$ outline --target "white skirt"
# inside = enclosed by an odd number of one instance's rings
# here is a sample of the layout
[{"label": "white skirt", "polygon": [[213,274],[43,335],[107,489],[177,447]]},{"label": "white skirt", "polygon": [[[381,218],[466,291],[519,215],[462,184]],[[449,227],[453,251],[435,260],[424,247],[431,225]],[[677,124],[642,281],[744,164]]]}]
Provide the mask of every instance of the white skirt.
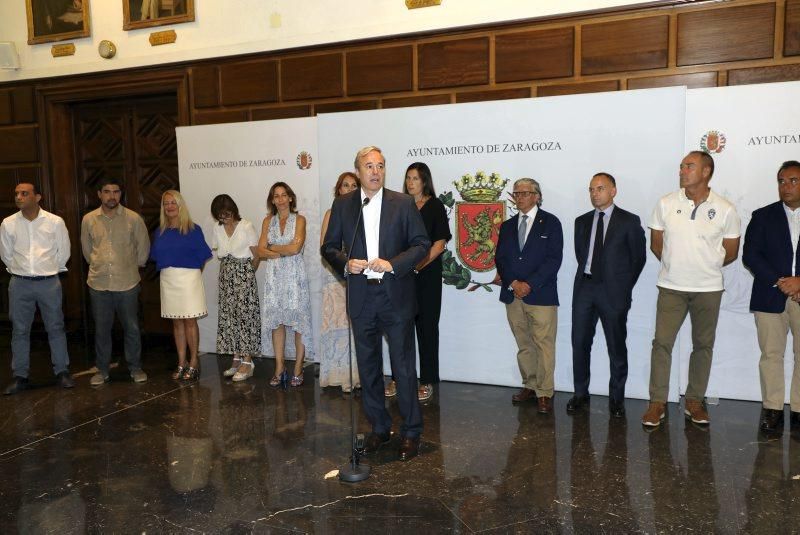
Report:
[{"label": "white skirt", "polygon": [[195,269],[170,267],[161,270],[160,277],[161,317],[173,319],[195,318],[207,315],[207,309],[205,293],[201,269]]}]

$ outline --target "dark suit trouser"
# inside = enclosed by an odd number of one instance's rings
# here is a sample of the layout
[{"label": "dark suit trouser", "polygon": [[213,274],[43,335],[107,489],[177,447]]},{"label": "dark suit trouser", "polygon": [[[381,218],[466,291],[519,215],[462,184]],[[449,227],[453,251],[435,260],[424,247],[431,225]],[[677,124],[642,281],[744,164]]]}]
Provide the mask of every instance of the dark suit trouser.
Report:
[{"label": "dark suit trouser", "polygon": [[588,395],[590,379],[590,355],[598,318],[602,324],[607,346],[610,366],[609,397],[617,401],[622,401],[625,396],[625,387],[628,371],[626,338],[628,308],[619,310],[612,307],[608,302],[601,282],[585,279],[577,284],[573,297],[572,320],[573,373],[575,394],[581,396]]},{"label": "dark suit trouser", "polygon": [[368,286],[363,309],[357,318],[352,319],[359,375],[362,387],[362,400],[366,415],[375,433],[387,433],[391,430],[392,420],[385,406],[382,353],[382,333],[386,334],[388,341],[391,365],[397,388],[397,400],[400,413],[404,421],[400,429],[401,436],[412,438],[420,436],[422,429],[422,417],[417,392],[416,363],[414,345],[414,317],[405,319],[398,316],[391,303],[384,285]]},{"label": "dark suit trouser", "polygon": [[419,375],[420,383],[425,384],[434,384],[440,382],[439,371],[439,326],[442,298],[442,285],[441,270],[430,270],[426,268],[417,275],[416,282],[416,288],[418,311],[415,322],[420,365]]}]

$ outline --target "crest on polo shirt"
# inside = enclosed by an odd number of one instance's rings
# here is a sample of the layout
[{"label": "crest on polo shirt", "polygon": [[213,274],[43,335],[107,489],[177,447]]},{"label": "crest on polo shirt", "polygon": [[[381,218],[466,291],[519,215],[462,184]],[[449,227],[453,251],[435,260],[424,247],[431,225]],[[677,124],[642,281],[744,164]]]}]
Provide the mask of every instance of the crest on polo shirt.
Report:
[{"label": "crest on polo shirt", "polygon": [[709,219],[709,220],[713,220],[716,215],[716,211],[714,208],[710,208],[708,211],[707,215]]}]

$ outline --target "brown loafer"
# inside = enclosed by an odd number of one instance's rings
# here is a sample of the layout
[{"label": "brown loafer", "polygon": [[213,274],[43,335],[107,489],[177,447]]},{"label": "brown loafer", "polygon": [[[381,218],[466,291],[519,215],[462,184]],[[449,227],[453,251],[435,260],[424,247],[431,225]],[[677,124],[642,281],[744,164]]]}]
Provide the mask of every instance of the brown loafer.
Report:
[{"label": "brown loafer", "polygon": [[522,388],[518,393],[512,396],[512,403],[519,403],[524,402],[530,400],[536,400],[537,398],[535,391],[531,389],[526,388]]},{"label": "brown loafer", "polygon": [[538,413],[543,414],[549,414],[552,410],[552,398],[543,396],[538,398]]},{"label": "brown loafer", "polygon": [[377,452],[380,448],[382,446],[390,441],[391,435],[390,433],[370,433],[365,440],[363,454],[369,454]]},{"label": "brown loafer", "polygon": [[419,453],[420,438],[416,437],[412,438],[404,437],[401,442],[399,450],[399,460],[404,462],[416,457]]}]

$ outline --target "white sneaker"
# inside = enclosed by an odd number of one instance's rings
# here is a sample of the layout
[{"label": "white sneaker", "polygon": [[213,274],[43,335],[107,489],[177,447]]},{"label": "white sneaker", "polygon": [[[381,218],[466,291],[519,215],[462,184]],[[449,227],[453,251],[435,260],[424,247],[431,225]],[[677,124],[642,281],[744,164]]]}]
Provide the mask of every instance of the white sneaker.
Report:
[{"label": "white sneaker", "polygon": [[105,375],[99,371],[91,377],[90,382],[90,386],[99,386],[104,384],[110,381],[109,375]]},{"label": "white sneaker", "polygon": [[143,383],[147,381],[148,377],[146,373],[140,369],[139,370],[135,370],[130,373],[131,379],[136,383]]}]

